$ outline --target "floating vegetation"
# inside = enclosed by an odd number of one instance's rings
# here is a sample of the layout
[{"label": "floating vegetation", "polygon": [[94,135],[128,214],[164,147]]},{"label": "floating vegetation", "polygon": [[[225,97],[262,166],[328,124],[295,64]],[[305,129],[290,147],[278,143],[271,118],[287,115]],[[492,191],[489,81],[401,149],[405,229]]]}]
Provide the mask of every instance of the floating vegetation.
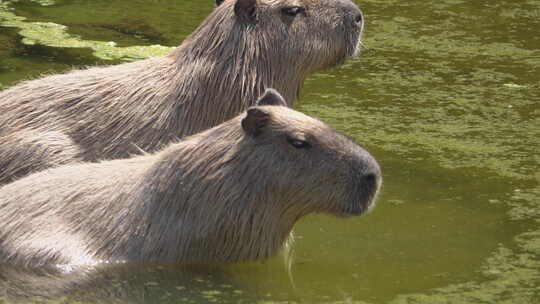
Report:
[{"label": "floating vegetation", "polygon": [[56,0],[29,0],[32,2],[40,4],[42,6],[50,6],[56,4]]},{"label": "floating vegetation", "polygon": [[[412,171],[411,179],[419,178],[417,166],[428,166],[424,175],[439,175],[455,172],[456,178],[479,183],[466,189],[480,192],[478,200],[468,199],[473,194],[450,189],[447,196],[456,195],[471,206],[451,206],[464,208],[469,213],[451,214],[470,219],[491,208],[500,207],[502,220],[498,225],[514,224],[523,228],[517,233],[510,232],[508,242],[499,244],[499,236],[484,234],[480,236],[494,239],[494,245],[485,253],[470,246],[461,249],[466,256],[480,251],[479,266],[456,282],[450,282],[400,295],[383,290],[384,303],[400,304],[479,303],[540,303],[540,162],[538,151],[540,144],[540,55],[537,32],[540,9],[539,1],[495,1],[480,7],[472,1],[455,0],[429,1],[366,0],[362,2],[365,7],[367,25],[364,43],[369,47],[359,59],[349,61],[337,70],[317,74],[309,79],[303,92],[301,109],[328,122],[389,159],[400,159],[403,167],[383,169],[394,174],[403,169]],[[173,49],[159,45],[119,47],[115,41],[86,40],[69,32],[66,26],[52,22],[31,22],[15,13],[7,1],[0,1],[0,26],[17,29],[23,45],[90,49],[94,56],[107,60],[130,60],[165,55]],[[187,303],[201,298],[205,301],[221,301],[225,298],[243,299],[250,296],[251,290],[225,284],[206,287],[197,291],[197,297],[190,295],[194,286],[210,284],[210,279],[194,278],[192,282],[173,285],[164,297]],[[400,194],[384,202],[389,211],[399,209],[400,214],[412,215],[419,205],[430,203],[410,200]],[[330,303],[382,303],[378,299],[361,301],[344,291],[343,301],[337,302],[340,296],[321,300]],[[140,285],[158,294],[167,281],[146,280]],[[120,29],[130,35],[148,30],[130,26]],[[388,258],[385,252],[391,244],[382,243],[383,250],[372,254],[377,258]],[[446,215],[440,205],[429,206],[441,213],[437,219],[443,221]],[[487,180],[496,180],[505,186],[503,190],[491,186]],[[355,270],[350,280],[356,282],[364,274]],[[54,5],[56,1],[36,0],[41,6]],[[423,242],[429,231],[421,231],[424,236],[409,241]],[[157,22],[147,31],[159,33]],[[450,181],[441,187],[452,187],[460,181]],[[409,255],[410,260],[422,260],[422,255]],[[411,280],[422,280],[417,273],[411,273]],[[492,12],[497,21],[490,22],[487,12]],[[432,248],[434,256],[442,253],[441,248]],[[191,29],[201,20],[194,20],[187,28]],[[259,303],[282,303],[278,301],[262,301]],[[258,279],[247,274],[247,281]],[[394,283],[384,279],[381,285]],[[442,269],[443,276],[453,276]]]},{"label": "floating vegetation", "polygon": [[[79,36],[68,34],[66,26],[54,23],[46,22],[27,22],[26,18],[15,15],[9,8],[8,4],[0,1],[0,26],[17,28],[20,29],[19,34],[23,37],[22,42],[27,45],[33,45],[38,44],[51,47],[66,48],[88,48],[93,50],[93,55],[101,59],[108,60],[133,60],[159,56],[163,56],[169,53],[173,48],[159,45],[118,47],[114,41],[103,41],[83,40]],[[49,3],[53,4],[54,0]]]}]

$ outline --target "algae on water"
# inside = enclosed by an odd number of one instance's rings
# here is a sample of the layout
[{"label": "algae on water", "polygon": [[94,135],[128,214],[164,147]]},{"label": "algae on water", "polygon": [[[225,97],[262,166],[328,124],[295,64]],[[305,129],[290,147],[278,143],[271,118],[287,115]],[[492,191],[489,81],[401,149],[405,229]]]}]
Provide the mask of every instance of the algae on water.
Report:
[{"label": "algae on water", "polygon": [[[23,36],[22,43],[29,45],[39,44],[51,47],[68,48],[88,48],[93,50],[94,56],[106,60],[133,60],[159,56],[163,56],[171,52],[172,48],[159,45],[141,46],[117,47],[115,42],[111,41],[102,41],[84,40],[77,36],[69,34],[66,26],[49,22],[29,22],[23,17],[18,16],[10,10],[7,3],[0,2],[0,26],[17,28],[20,29],[19,34]],[[45,1],[44,3],[54,4],[54,1]]]},{"label": "algae on water", "polygon": [[[473,1],[454,0],[405,2],[401,1],[365,0],[369,8],[365,10],[368,22],[364,43],[370,48],[357,60],[349,61],[337,71],[316,74],[308,80],[300,107],[308,113],[318,116],[348,134],[388,155],[421,163],[429,163],[461,173],[484,172],[481,178],[505,180],[510,191],[495,198],[484,192],[486,199],[507,207],[506,221],[523,223],[528,230],[515,236],[513,244],[501,244],[485,258],[478,270],[481,279],[465,279],[457,283],[397,296],[389,302],[393,304],[412,303],[424,304],[451,303],[540,303],[540,184],[538,148],[540,144],[540,85],[538,74],[540,67],[540,54],[537,37],[526,32],[536,30],[540,1],[510,2],[489,2],[489,10]],[[25,45],[42,45],[61,48],[87,48],[98,58],[129,60],[164,55],[172,49],[158,45],[145,47],[120,47],[113,41],[86,40],[70,33],[64,25],[50,22],[30,22],[12,11],[8,2],[0,0],[0,26],[17,28]],[[398,199],[383,202],[396,208],[410,208],[420,203]],[[491,29],[485,19],[489,12],[496,12],[501,28]],[[190,289],[179,285],[176,290],[183,292]],[[351,299],[343,303],[368,303]],[[39,4],[50,5],[55,2],[43,0]],[[520,35],[527,36],[527,42],[520,42]],[[217,298],[210,288],[206,295]],[[431,15],[421,13],[429,9]],[[526,18],[534,18],[522,24]],[[248,292],[234,290],[239,294]]]},{"label": "algae on water", "polygon": [[50,6],[55,4],[56,2],[56,0],[31,0],[29,1],[34,2],[40,4],[42,6]]},{"label": "algae on water", "polygon": [[[525,223],[530,230],[514,237],[516,247],[501,246],[484,262],[482,270],[483,279],[450,285],[425,292],[399,295],[389,303],[395,304],[414,303],[422,304],[455,303],[540,303],[540,180],[538,176],[540,160],[537,156],[540,145],[540,80],[537,73],[540,69],[540,50],[512,41],[491,41],[485,30],[481,35],[472,35],[469,29],[482,27],[474,17],[456,12],[455,5],[475,6],[472,2],[454,1],[414,2],[402,16],[374,19],[365,43],[371,48],[356,62],[350,62],[340,69],[339,74],[346,90],[342,90],[337,94],[328,93],[325,84],[328,80],[321,77],[312,77],[309,84],[314,88],[325,88],[323,93],[310,94],[309,98],[317,97],[320,101],[300,105],[307,112],[320,117],[349,134],[358,134],[357,140],[407,159],[436,163],[442,167],[463,172],[482,170],[493,178],[500,177],[514,189],[499,201],[508,207],[507,215],[510,220]],[[425,22],[428,16],[413,15],[420,5],[429,6],[433,13],[445,16],[434,23]],[[459,23],[473,23],[465,30],[456,28]],[[536,6],[536,12],[540,12],[540,1],[530,1],[530,5]],[[376,1],[384,9],[390,7]],[[505,2],[508,6],[521,4]],[[434,11],[433,5],[441,7]]]}]

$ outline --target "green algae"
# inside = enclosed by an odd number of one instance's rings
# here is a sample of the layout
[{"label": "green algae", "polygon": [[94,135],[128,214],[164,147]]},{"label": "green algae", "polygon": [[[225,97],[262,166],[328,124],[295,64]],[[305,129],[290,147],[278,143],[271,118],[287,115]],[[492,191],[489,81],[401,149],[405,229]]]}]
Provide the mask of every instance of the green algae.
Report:
[{"label": "green algae", "polygon": [[539,271],[540,267],[540,233],[536,231],[520,235],[516,240],[520,246],[526,252],[517,254],[512,250],[502,247],[492,256],[488,258],[482,270],[483,274],[491,280],[481,283],[471,282],[453,285],[443,288],[436,289],[428,294],[414,294],[399,296],[389,303],[394,304],[415,303],[419,304],[428,303],[432,304],[467,303],[507,303],[518,304],[537,303],[540,299],[540,291],[538,287],[540,283]]},{"label": "green algae", "polygon": [[[527,59],[540,56],[540,52],[523,49],[507,43],[484,43],[478,39],[465,36],[463,32],[447,31],[424,37],[417,34],[419,21],[397,16],[393,21],[382,20],[373,22],[377,36],[368,38],[366,44],[374,46],[367,54],[370,58],[361,60],[371,66],[373,70],[382,72],[359,76],[351,86],[361,87],[364,91],[357,94],[362,99],[357,99],[349,95],[339,97],[349,100],[348,110],[326,108],[322,111],[333,111],[335,116],[354,120],[350,113],[360,114],[352,109],[361,106],[362,123],[369,132],[362,133],[362,138],[379,143],[385,143],[384,147],[398,153],[417,153],[419,149],[442,157],[440,163],[447,167],[486,167],[496,173],[510,177],[528,178],[531,172],[515,172],[519,164],[511,154],[533,155],[538,142],[540,120],[537,116],[527,121],[523,120],[527,108],[538,108],[538,83],[529,78],[529,83],[511,84],[507,80],[516,80],[512,73],[500,70],[510,58],[514,65],[510,70],[536,70],[539,65]],[[389,97],[383,103],[389,107],[377,107],[365,102],[375,95]],[[420,54],[413,56],[396,56],[394,49],[406,54]],[[398,92],[403,90],[407,91],[406,102]],[[527,134],[526,145],[523,145],[523,134]],[[509,142],[515,142],[521,151],[515,151],[517,147]],[[422,24],[422,32],[430,28]],[[520,133],[514,138],[509,137],[513,133]],[[406,70],[413,65],[415,70]],[[463,69],[463,65],[472,67]],[[405,103],[411,108],[404,108]]]},{"label": "green algae", "polygon": [[[306,99],[317,98],[319,102],[302,104],[301,108],[328,121],[337,128],[355,136],[359,142],[391,152],[410,160],[434,162],[443,167],[466,172],[473,169],[487,171],[508,181],[514,190],[505,195],[501,202],[508,206],[507,216],[512,220],[526,222],[531,230],[514,238],[516,247],[508,248],[502,246],[487,259],[482,268],[482,279],[434,289],[427,293],[405,294],[395,298],[389,303],[535,303],[540,301],[540,265],[538,251],[540,243],[540,197],[538,173],[540,162],[537,156],[540,145],[540,80],[536,72],[540,69],[540,51],[512,43],[494,42],[486,43],[481,36],[472,36],[470,32],[457,30],[437,31],[438,27],[452,27],[453,20],[432,26],[422,20],[401,16],[386,20],[376,20],[371,23],[375,35],[367,38],[368,50],[360,60],[345,66],[345,71],[340,71],[348,89],[338,94],[328,94],[329,89],[324,83],[328,78],[312,77],[310,86],[325,92],[306,95]],[[442,10],[463,2],[442,1],[438,5]],[[466,14],[458,14],[460,19],[479,22]],[[370,71],[367,75],[362,73],[358,76],[358,71]],[[534,2],[538,9],[540,3]]]},{"label": "green algae", "polygon": [[29,45],[39,44],[51,47],[66,48],[88,48],[93,51],[93,55],[101,59],[108,60],[133,60],[159,56],[163,56],[169,53],[173,48],[159,45],[120,47],[117,47],[115,42],[111,41],[102,41],[84,40],[77,36],[68,34],[66,26],[49,22],[27,22],[26,18],[18,16],[11,12],[7,4],[0,2],[0,26],[17,28],[20,29],[19,34],[23,37],[22,43]]},{"label": "green algae", "polygon": [[514,89],[518,89],[527,88],[527,86],[526,86],[512,83],[511,83],[504,84],[505,87]]},{"label": "green algae", "polygon": [[51,22],[68,26],[68,33],[82,37],[83,40],[114,41],[120,46],[124,46],[158,44],[168,46],[177,46],[181,40],[191,33],[202,19],[210,12],[215,5],[214,1],[201,1],[196,5],[191,1],[177,1],[165,0],[150,4],[144,0],[122,1],[116,0],[112,2],[106,0],[84,1],[58,1],[57,5],[44,7],[34,5],[25,0],[14,2],[12,6],[17,10],[17,14],[26,18],[31,22]]},{"label": "green algae", "polygon": [[55,4],[56,4],[56,0],[30,0],[30,1],[38,4],[42,6],[51,6]]},{"label": "green algae", "polygon": [[[464,1],[415,2],[409,5],[394,1],[367,0],[367,27],[365,43],[369,48],[359,60],[349,62],[338,70],[321,73],[308,80],[300,108],[308,113],[318,116],[338,129],[354,137],[383,159],[403,158],[411,167],[429,163],[428,172],[412,169],[418,176],[456,173],[456,180],[462,175],[481,173],[478,179],[501,179],[504,187],[477,190],[494,205],[503,206],[507,219],[502,225],[521,223],[526,227],[513,236],[513,242],[507,242],[501,237],[496,240],[503,243],[484,255],[476,277],[469,272],[459,281],[393,295],[359,301],[353,296],[344,296],[345,300],[336,302],[336,297],[322,301],[330,303],[510,303],[540,303],[538,291],[540,284],[540,188],[538,148],[540,144],[540,87],[539,82],[540,54],[537,48],[519,40],[519,33],[505,32],[499,35],[514,39],[501,39],[495,30],[485,30],[492,22],[482,15],[484,10]],[[19,29],[25,45],[88,48],[99,58],[129,60],[148,57],[146,46],[138,53],[133,54],[112,42],[89,40],[68,33],[68,27],[52,22],[30,22],[10,11],[0,1],[0,24]],[[513,25],[527,34],[526,24],[535,29],[539,1],[526,1],[531,7],[516,8],[513,3],[493,4],[502,17],[513,20]],[[411,216],[407,211],[419,204],[410,197],[393,195],[381,203],[393,206],[379,208],[387,217],[393,212]],[[410,223],[398,227],[423,233],[422,244],[432,232],[412,227]],[[210,300],[218,300],[217,294],[210,294],[217,289],[199,292]],[[480,208],[491,208],[475,199],[470,202]],[[384,294],[388,289],[382,285],[392,283],[395,278],[387,278],[381,286]],[[452,210],[433,205],[444,216]],[[378,243],[373,239],[366,239],[367,247],[375,247]],[[420,254],[408,255],[411,260],[425,258]],[[394,232],[395,242],[407,235]],[[397,175],[397,169],[389,168],[383,172]],[[331,276],[324,272],[314,272],[313,276]],[[451,188],[458,183],[452,180],[444,184]],[[433,15],[423,14],[428,4]],[[381,266],[368,269],[385,269],[394,275],[398,274]],[[475,213],[463,213],[461,216],[481,216]],[[362,231],[378,231],[362,225]],[[417,273],[411,273],[407,279],[413,280]],[[433,251],[437,254],[443,251],[434,246]],[[400,164],[400,170],[409,170],[406,166]],[[454,201],[452,207],[464,207]],[[307,263],[300,256],[298,264]],[[260,303],[282,303],[276,300]],[[471,196],[460,192],[454,195]],[[478,251],[471,247],[462,250]],[[468,178],[466,182],[473,182],[475,178]],[[423,188],[433,187],[427,182]],[[238,289],[238,294],[249,293]]]}]

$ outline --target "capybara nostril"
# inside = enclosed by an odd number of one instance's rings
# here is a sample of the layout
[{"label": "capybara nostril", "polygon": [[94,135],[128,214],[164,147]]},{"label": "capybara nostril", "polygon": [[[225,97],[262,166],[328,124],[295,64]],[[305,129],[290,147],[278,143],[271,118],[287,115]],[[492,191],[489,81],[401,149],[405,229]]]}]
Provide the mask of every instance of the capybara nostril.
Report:
[{"label": "capybara nostril", "polygon": [[359,162],[360,166],[358,168],[360,173],[357,176],[357,186],[363,200],[361,200],[362,212],[368,210],[375,205],[378,192],[382,183],[382,175],[380,167],[376,159],[372,156],[366,151],[361,151],[361,161]]},{"label": "capybara nostril", "polygon": [[362,180],[365,185],[369,187],[373,187],[377,185],[378,180],[378,176],[374,173],[369,173],[363,177]]},{"label": "capybara nostril", "polygon": [[362,26],[363,22],[363,16],[361,12],[357,14],[355,18],[354,17],[355,23],[356,23],[360,26]]},{"label": "capybara nostril", "polygon": [[347,17],[345,18],[349,20],[350,21],[348,22],[353,21],[357,26],[362,27],[363,23],[364,20],[363,15],[361,10],[357,5],[350,1],[343,1],[343,6],[344,12]]},{"label": "capybara nostril", "polygon": [[364,199],[361,203],[361,208],[362,212],[368,211],[375,205],[377,196],[380,186],[382,179],[379,171],[375,172],[371,172],[363,175],[360,179],[359,184],[360,190]]},{"label": "capybara nostril", "polygon": [[370,196],[375,196],[377,193],[379,189],[382,179],[380,173],[380,171],[376,171],[378,172],[369,173],[365,175],[362,179],[362,180],[369,195]]},{"label": "capybara nostril", "polygon": [[367,151],[361,148],[357,153],[358,157],[356,163],[356,167],[359,172],[359,178],[361,183],[367,185],[375,187],[377,189],[382,180],[382,175],[380,167],[378,163],[374,157]]}]

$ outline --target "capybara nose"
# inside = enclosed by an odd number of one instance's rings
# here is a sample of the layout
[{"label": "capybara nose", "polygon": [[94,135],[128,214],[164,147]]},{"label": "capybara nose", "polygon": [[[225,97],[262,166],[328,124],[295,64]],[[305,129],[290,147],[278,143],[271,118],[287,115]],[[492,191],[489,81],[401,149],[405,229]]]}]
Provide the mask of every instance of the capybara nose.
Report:
[{"label": "capybara nose", "polygon": [[381,170],[379,165],[375,159],[371,157],[367,164],[367,170],[364,171],[362,178],[362,182],[364,182],[371,187],[372,185],[377,191],[382,181],[382,177]]},{"label": "capybara nose", "polygon": [[375,199],[382,183],[382,176],[380,167],[376,160],[372,156],[368,154],[367,157],[365,155],[363,160],[364,166],[359,175],[359,182],[360,186],[363,191],[366,198],[364,207],[367,208],[375,202]]},{"label": "capybara nose", "polygon": [[375,173],[368,173],[362,177],[362,183],[369,186],[369,187],[377,185],[379,178]]},{"label": "capybara nose", "polygon": [[364,20],[363,15],[361,11],[360,10],[356,16],[355,16],[354,20],[357,25],[361,28],[363,27],[363,24]]},{"label": "capybara nose", "polygon": [[355,25],[361,28],[363,27],[364,19],[362,12],[358,6],[351,1],[344,1],[344,8],[348,16],[346,17],[350,20],[352,20]]},{"label": "capybara nose", "polygon": [[375,195],[379,188],[381,179],[380,174],[373,173],[369,173],[361,177],[361,182],[364,187],[367,191],[369,195],[371,197]]}]

